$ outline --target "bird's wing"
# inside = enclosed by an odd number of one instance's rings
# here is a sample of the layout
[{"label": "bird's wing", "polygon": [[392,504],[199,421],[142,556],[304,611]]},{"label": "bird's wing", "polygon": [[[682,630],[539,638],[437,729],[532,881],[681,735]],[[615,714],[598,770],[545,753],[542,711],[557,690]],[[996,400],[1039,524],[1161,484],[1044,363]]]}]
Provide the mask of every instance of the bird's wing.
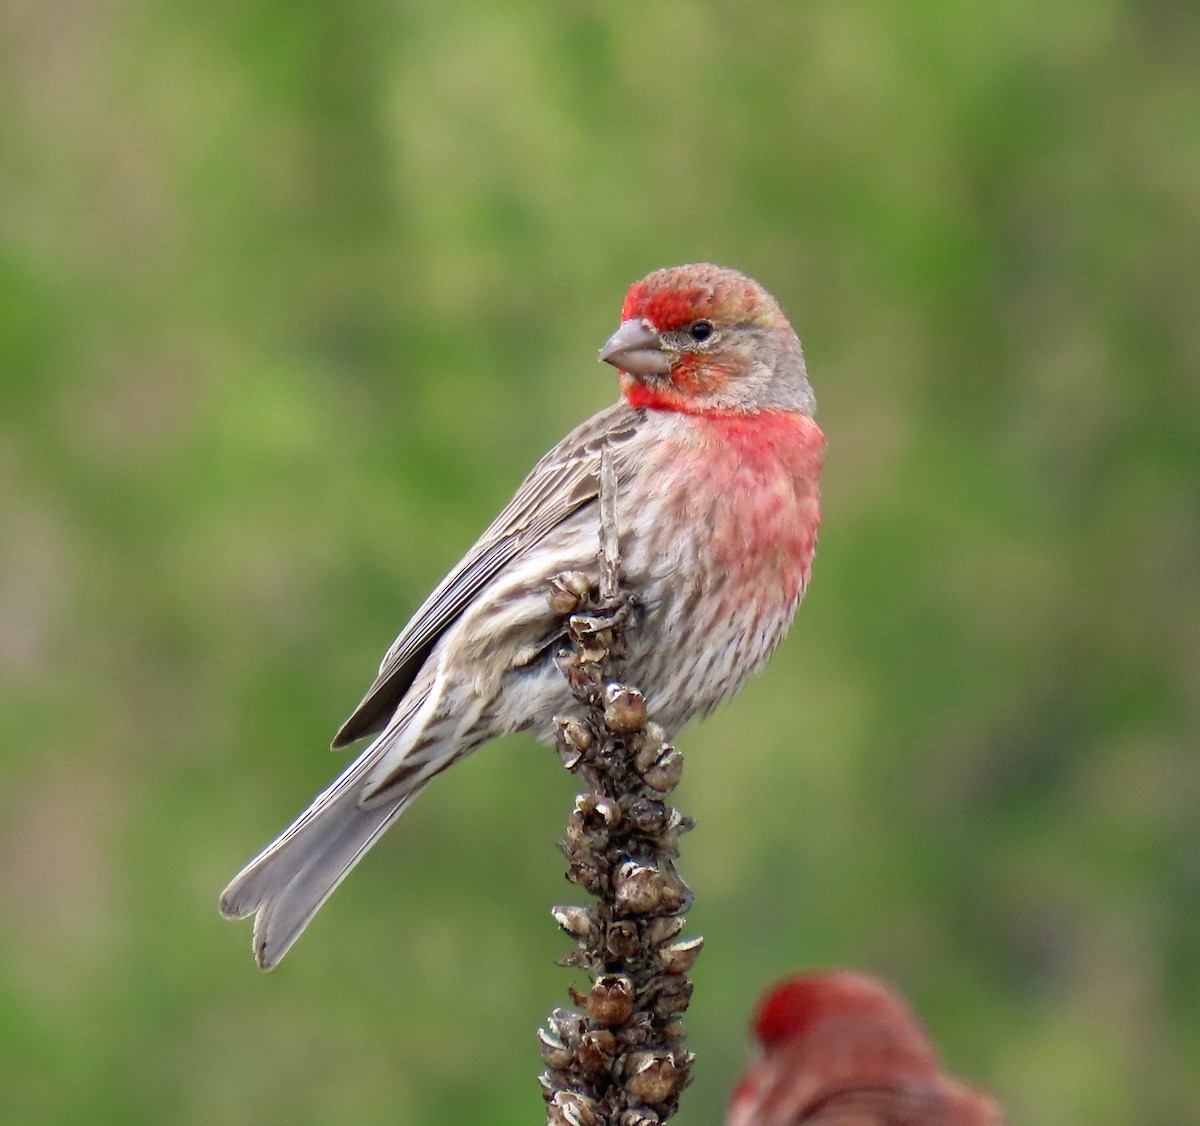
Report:
[{"label": "bird's wing", "polygon": [[622,401],[598,413],[571,432],[536,464],[507,506],[420,607],[386,653],[374,682],[332,742],[336,749],[383,728],[412,683],[440,636],[499,572],[574,513],[597,500],[601,448],[618,449],[633,436],[642,413]]}]

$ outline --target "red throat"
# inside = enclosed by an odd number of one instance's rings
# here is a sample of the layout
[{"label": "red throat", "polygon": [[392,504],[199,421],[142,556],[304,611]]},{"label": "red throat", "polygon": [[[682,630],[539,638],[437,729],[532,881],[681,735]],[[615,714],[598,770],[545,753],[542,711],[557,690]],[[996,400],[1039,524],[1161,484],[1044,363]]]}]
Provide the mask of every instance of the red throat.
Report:
[{"label": "red throat", "polygon": [[[654,470],[664,491],[680,489],[693,516],[708,523],[708,548],[716,565],[730,578],[731,590],[765,592],[792,608],[808,584],[821,516],[818,489],[826,440],[813,420],[803,413],[791,411],[758,411],[751,414],[692,410],[675,416],[688,422],[664,430],[674,436],[655,451]],[[746,605],[729,604],[729,614],[747,614]],[[692,470],[703,462],[704,470],[699,478]]]},{"label": "red throat", "polygon": [[735,413],[726,409],[714,408],[697,399],[697,394],[701,388],[711,391],[727,381],[727,374],[720,369],[709,365],[702,371],[696,370],[695,365],[679,362],[669,380],[652,385],[621,372],[620,382],[624,398],[633,407],[681,412],[700,416],[725,417]]}]

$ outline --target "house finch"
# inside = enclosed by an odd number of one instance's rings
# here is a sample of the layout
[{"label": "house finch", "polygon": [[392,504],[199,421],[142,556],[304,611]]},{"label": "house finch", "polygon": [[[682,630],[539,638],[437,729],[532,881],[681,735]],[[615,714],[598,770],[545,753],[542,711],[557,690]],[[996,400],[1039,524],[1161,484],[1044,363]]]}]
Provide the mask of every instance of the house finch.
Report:
[{"label": "house finch", "polygon": [[989,1096],[942,1074],[934,1045],[901,997],[877,981],[855,972],[830,972],[792,978],[771,991],[759,1005],[752,1027],[763,1054],[733,1091],[725,1126],[798,1126],[804,1122],[829,1126],[1003,1126],[1003,1117]]},{"label": "house finch", "polygon": [[598,480],[602,448],[609,450],[617,481],[617,521],[623,588],[636,599],[638,618],[628,637],[627,677],[643,689],[652,715],[669,730],[708,712],[764,664],[787,629],[808,582],[820,518],[818,483],[825,441],[812,416],[815,404],[798,338],[774,299],[757,283],[733,270],[700,264],[660,270],[633,285],[625,298],[621,324],[600,351],[600,359],[619,369],[622,398],[578,427],[538,462],[504,510],[416,612],[384,657],[377,678],[333,741],[336,748],[373,734],[372,742],[290,827],[235,878],[221,897],[221,911],[230,918],[256,914],[252,949],[261,968],[275,965],[342,879],[430,779],[487,740],[520,729],[552,741],[554,715],[581,712],[554,660],[566,634],[548,603],[549,579],[571,569],[598,581]]}]

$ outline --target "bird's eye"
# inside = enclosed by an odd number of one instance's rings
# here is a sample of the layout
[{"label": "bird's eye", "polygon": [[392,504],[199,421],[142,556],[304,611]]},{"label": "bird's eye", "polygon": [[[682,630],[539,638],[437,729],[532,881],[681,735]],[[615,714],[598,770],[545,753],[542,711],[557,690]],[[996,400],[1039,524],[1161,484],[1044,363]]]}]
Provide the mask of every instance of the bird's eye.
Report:
[{"label": "bird's eye", "polygon": [[714,330],[714,326],[710,321],[701,319],[692,323],[688,331],[692,339],[698,342],[703,342],[711,336]]}]

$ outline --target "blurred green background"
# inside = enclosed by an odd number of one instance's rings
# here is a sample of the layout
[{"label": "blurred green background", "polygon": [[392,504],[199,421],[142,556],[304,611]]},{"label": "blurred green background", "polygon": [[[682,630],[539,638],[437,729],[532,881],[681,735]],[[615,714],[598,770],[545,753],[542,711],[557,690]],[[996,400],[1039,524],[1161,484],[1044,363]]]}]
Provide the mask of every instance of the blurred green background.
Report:
[{"label": "blurred green background", "polygon": [[555,846],[575,789],[550,752],[521,737],[493,746],[437,782],[336,896],[277,973],[252,968],[248,928],[218,919],[217,892],[340,768],[324,748],[406,617],[554,440],[616,395],[614,373],[594,363],[630,282],[656,266],[705,258],[744,268],[776,294],[804,337],[829,445],[825,527],[809,600],[770,670],[735,703],[679,738],[689,760],[680,803],[700,819],[682,864],[698,896],[690,925],[707,939],[690,1020],[699,1067],[678,1121],[715,1124],[743,1059],[747,1014],[767,983],[803,965],[855,964],[889,976],[912,996],[954,1070],[995,1090],[1016,1122],[1039,1126],[1200,1121],[1200,9],[1189,3],[623,3],[344,4],[17,1],[0,7],[0,1115],[4,1123],[527,1123],[541,1120],[534,1027],[565,992],[550,904],[570,897]]}]

